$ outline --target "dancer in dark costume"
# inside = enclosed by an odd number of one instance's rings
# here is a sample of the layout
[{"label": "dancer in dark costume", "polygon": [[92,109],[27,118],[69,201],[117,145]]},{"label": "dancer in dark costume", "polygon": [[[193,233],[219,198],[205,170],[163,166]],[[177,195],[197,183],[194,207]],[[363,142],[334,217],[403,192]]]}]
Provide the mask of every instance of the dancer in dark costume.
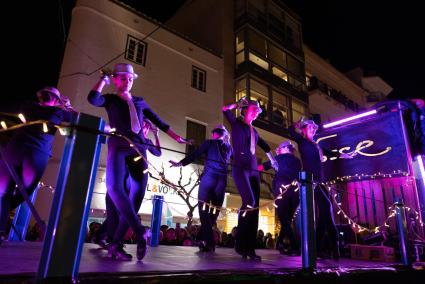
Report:
[{"label": "dancer in dark costume", "polygon": [[[281,254],[294,255],[299,255],[300,249],[295,233],[292,228],[291,224],[294,213],[299,204],[299,194],[296,190],[295,192],[296,186],[291,184],[292,182],[298,179],[299,172],[301,171],[301,162],[294,154],[295,148],[290,141],[284,141],[277,147],[275,159],[278,163],[278,171],[275,173],[272,184],[272,193],[276,199],[281,193],[283,198],[275,200],[277,207],[276,211],[281,224],[281,227],[279,235],[277,239],[277,247]],[[270,161],[258,166],[259,171],[271,169],[271,164]],[[286,247],[283,242],[286,237],[290,244]]]},{"label": "dancer in dark costume", "polygon": [[144,151],[145,139],[141,133],[141,122],[146,117],[155,125],[179,143],[186,143],[186,141],[175,133],[148,105],[141,97],[132,96],[130,92],[134,81],[138,76],[133,70],[132,65],[128,64],[120,63],[115,65],[111,78],[116,88],[116,93],[101,95],[101,91],[108,81],[109,77],[105,75],[97,82],[88,96],[88,100],[92,105],[105,108],[108,114],[110,126],[116,130],[116,133],[127,136],[132,140],[133,144],[130,146],[127,141],[118,137],[111,137],[108,141],[108,151],[106,171],[106,177],[107,193],[118,211],[120,215],[119,226],[114,235],[113,240],[108,249],[109,254],[112,258],[116,258],[125,260],[129,260],[133,257],[124,251],[123,246],[123,239],[126,232],[125,228],[127,223],[133,229],[137,236],[137,258],[140,260],[145,256],[147,247],[145,227],[141,225],[139,218],[125,188],[125,182],[127,177],[131,175],[133,184],[139,188],[135,192],[142,192],[143,170],[139,167],[135,167],[131,161],[137,160],[138,154],[134,148]]},{"label": "dancer in dark costume", "polygon": [[14,209],[25,200],[18,190],[14,193],[16,184],[6,164],[6,163],[15,170],[24,187],[28,195],[31,195],[40,181],[47,166],[48,160],[51,155],[51,150],[55,134],[58,129],[52,124],[59,124],[64,121],[68,122],[71,121],[74,111],[69,103],[69,99],[61,95],[59,91],[53,87],[46,87],[37,92],[39,103],[24,104],[22,111],[27,121],[46,120],[46,129],[40,124],[22,127],[16,130],[7,144],[4,151],[4,157],[0,161],[0,242],[5,236],[6,228],[10,210]]},{"label": "dancer in dark costume", "polygon": [[324,247],[325,238],[328,238],[330,245],[330,254],[335,260],[339,260],[338,239],[338,232],[334,221],[332,204],[328,190],[321,183],[325,181],[324,179],[322,163],[324,151],[327,156],[332,156],[339,155],[339,158],[352,158],[354,154],[349,154],[345,153],[341,154],[335,153],[325,149],[322,149],[314,140],[314,136],[318,129],[318,125],[312,120],[300,120],[288,128],[292,139],[297,142],[301,157],[304,172],[305,171],[313,174],[313,180],[316,185],[314,189],[314,197],[316,206],[318,210],[318,215],[316,227],[317,244],[318,256],[328,257],[326,256],[330,255],[326,253]]},{"label": "dancer in dark costume", "polygon": [[[257,169],[257,161],[255,153],[256,144],[265,151],[273,166],[277,170],[278,166],[271,152],[269,145],[259,136],[252,123],[262,111],[257,101],[243,98],[236,104],[227,105],[222,108],[224,114],[231,126],[231,134],[233,150],[233,157],[232,174],[236,185],[242,199],[242,203],[241,210],[259,207],[260,185],[259,173]],[[258,226],[259,210],[257,209],[239,213],[235,249],[237,253],[241,254],[244,259],[249,258],[255,260],[262,260],[255,252],[256,237]],[[237,108],[241,109],[242,118],[236,118],[232,110]]]},{"label": "dancer in dark costume", "polygon": [[170,161],[171,165],[176,167],[185,166],[191,163],[198,158],[205,154],[206,158],[204,169],[201,178],[198,193],[198,197],[199,201],[198,206],[201,223],[200,236],[200,251],[205,252],[215,251],[215,242],[212,228],[216,221],[219,213],[217,209],[215,213],[209,206],[204,207],[204,203],[211,204],[216,207],[221,207],[223,203],[225,194],[225,190],[227,183],[228,165],[232,152],[229,140],[229,133],[223,125],[217,125],[212,131],[212,139],[206,141],[195,151],[183,159],[179,162]]}]

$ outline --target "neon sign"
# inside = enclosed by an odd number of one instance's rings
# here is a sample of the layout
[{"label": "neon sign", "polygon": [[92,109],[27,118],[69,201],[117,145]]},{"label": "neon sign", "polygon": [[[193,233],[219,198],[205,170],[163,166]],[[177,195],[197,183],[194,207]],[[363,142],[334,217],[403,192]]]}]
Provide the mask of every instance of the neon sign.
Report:
[{"label": "neon sign", "polygon": [[[388,146],[383,150],[379,152],[375,153],[368,153],[362,150],[371,147],[376,143],[372,140],[364,140],[359,142],[358,142],[356,146],[354,151],[350,151],[352,147],[348,146],[345,146],[339,149],[335,149],[331,150],[334,152],[338,152],[342,154],[344,153],[348,154],[353,153],[353,152],[363,156],[372,157],[384,155],[391,151],[392,147]],[[334,134],[328,136],[322,137],[318,139],[317,138],[317,143],[324,140],[333,138],[338,136],[338,134]],[[326,155],[323,155],[323,161],[321,162],[326,162],[328,159]],[[337,158],[335,157],[331,157],[330,160],[334,160]]]},{"label": "neon sign", "polygon": [[319,133],[317,141],[323,149],[329,149],[336,153],[346,154],[353,153],[357,154],[351,159],[344,159],[333,157],[330,154],[324,153],[327,161],[323,164],[324,168],[324,175],[326,180],[334,180],[338,177],[346,176],[365,175],[373,175],[379,172],[385,174],[393,174],[394,172],[404,172],[409,173],[407,146],[404,139],[403,132],[403,128],[401,115],[397,112],[392,112],[379,115],[369,116],[367,120],[359,121],[342,126],[340,125],[334,128],[329,128]]}]

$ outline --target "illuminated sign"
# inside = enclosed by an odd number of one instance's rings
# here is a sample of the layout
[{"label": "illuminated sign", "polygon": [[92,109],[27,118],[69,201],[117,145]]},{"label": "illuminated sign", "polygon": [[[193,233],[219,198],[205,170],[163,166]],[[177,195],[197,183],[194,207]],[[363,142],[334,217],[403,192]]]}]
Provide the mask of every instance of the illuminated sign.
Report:
[{"label": "illuminated sign", "polygon": [[324,172],[326,180],[333,180],[339,177],[361,175],[372,175],[377,173],[386,174],[392,174],[396,172],[409,172],[406,146],[404,142],[403,129],[402,121],[398,112],[393,112],[375,116],[364,121],[332,129],[331,128],[319,133],[317,141],[321,147],[325,148],[334,152],[345,153],[355,152],[358,154],[352,159],[338,159],[334,157],[325,157],[324,162]]}]

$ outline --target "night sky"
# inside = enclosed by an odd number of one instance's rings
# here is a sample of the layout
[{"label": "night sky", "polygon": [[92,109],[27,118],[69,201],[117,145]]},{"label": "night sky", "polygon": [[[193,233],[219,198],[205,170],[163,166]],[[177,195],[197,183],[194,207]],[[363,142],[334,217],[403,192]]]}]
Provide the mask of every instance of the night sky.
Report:
[{"label": "night sky", "polygon": [[[422,10],[419,6],[420,1],[409,2],[369,1],[360,0],[354,1],[315,1],[287,0],[286,3],[302,18],[304,41],[311,48],[341,71],[347,71],[358,66],[363,67],[367,73],[380,76],[395,89],[390,98],[424,96],[424,91],[420,82],[425,73],[424,44],[419,42],[419,38],[423,37],[424,17],[420,14]],[[17,78],[20,84],[12,84],[3,79],[3,90],[6,100],[19,100],[33,97],[37,90],[47,85],[56,85],[72,7],[76,0],[48,0],[44,1],[30,1],[22,11],[22,3],[16,3],[8,9],[12,15],[16,15],[15,22],[19,20],[19,25],[3,18],[2,23],[5,28],[5,50],[3,61],[3,71]],[[133,5],[145,13],[163,22],[167,20],[185,0],[167,0],[143,1],[132,0],[126,2]]]}]

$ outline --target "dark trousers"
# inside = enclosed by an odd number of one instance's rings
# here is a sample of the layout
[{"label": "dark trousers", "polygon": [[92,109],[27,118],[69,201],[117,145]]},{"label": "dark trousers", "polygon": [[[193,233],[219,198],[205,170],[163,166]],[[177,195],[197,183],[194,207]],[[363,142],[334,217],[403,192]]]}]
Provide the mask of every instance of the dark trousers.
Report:
[{"label": "dark trousers", "polygon": [[[198,199],[219,207],[221,207],[223,203],[225,194],[225,190],[227,183],[227,176],[222,174],[218,174],[207,170],[202,175],[200,182],[198,193]],[[218,209],[213,215],[213,209],[211,209],[207,206],[205,210],[203,210],[203,203],[199,201],[198,207],[201,224],[200,235],[200,239],[206,242],[207,247],[215,247],[215,242],[212,228],[216,221],[219,213]]]},{"label": "dark trousers", "polygon": [[323,251],[326,247],[326,240],[328,240],[328,245],[331,250],[335,250],[337,247],[338,235],[338,231],[335,224],[334,219],[333,212],[332,203],[330,195],[328,191],[325,187],[321,185],[317,185],[314,194],[317,210],[316,221],[317,251]]},{"label": "dark trousers", "polygon": [[[251,170],[234,166],[232,170],[233,177],[237,188],[242,198],[242,205],[240,209],[247,209],[249,204],[252,207],[258,207],[259,203],[260,189],[260,180],[258,171]],[[259,215],[259,210],[257,209],[252,211],[248,211],[244,216],[243,212],[239,213],[235,248],[238,253],[245,254],[253,253],[255,250],[256,239],[258,227]]]},{"label": "dark trousers", "polygon": [[[105,232],[109,240],[113,240],[116,232],[121,235],[124,230],[124,236],[130,226],[125,221],[120,229],[122,231],[118,232],[120,221],[120,216],[111,198],[107,192],[105,199],[107,218],[102,225],[100,234]],[[148,179],[148,173],[142,175],[142,181],[139,183],[134,182],[132,177],[129,175],[126,180],[126,184],[125,189],[133,206],[136,213],[139,211],[145,195]]]},{"label": "dark trousers", "polygon": [[[276,205],[278,206],[276,210],[281,226],[280,232],[277,240],[277,244],[283,245],[284,238],[288,239],[290,243],[290,249],[295,250],[300,250],[299,245],[297,240],[296,235],[292,228],[292,219],[295,212],[299,204],[299,191],[295,192],[295,186],[290,186],[282,196],[284,198],[276,200]],[[276,198],[280,193],[280,189],[281,185],[286,185],[291,183],[291,181],[288,182],[284,181],[273,181],[273,193]]]},{"label": "dark trousers", "polygon": [[[135,150],[129,147],[116,146],[113,142],[108,145],[108,152],[106,172],[106,179],[107,193],[113,204],[119,217],[118,224],[114,233],[113,242],[122,242],[129,225],[136,234],[139,241],[142,238],[145,230],[141,223],[136,211],[133,200],[138,200],[138,204],[137,208],[139,208],[145,192],[146,184],[143,180],[143,167],[140,161],[134,163],[133,158],[138,156]],[[126,188],[127,177],[130,177],[130,195]],[[111,221],[111,225],[115,226],[115,221]],[[112,218],[118,218],[114,216],[110,213]],[[112,212],[110,207],[108,211]]]},{"label": "dark trousers", "polygon": [[[6,160],[14,169],[21,180],[28,195],[31,195],[37,186],[47,166],[49,155],[46,153],[33,149],[28,148],[26,149],[9,144],[5,151]],[[16,184],[9,171],[3,159],[0,162],[0,232],[5,232],[7,226],[10,210],[15,208],[21,204],[24,200],[18,189],[16,195],[14,192]]]}]

